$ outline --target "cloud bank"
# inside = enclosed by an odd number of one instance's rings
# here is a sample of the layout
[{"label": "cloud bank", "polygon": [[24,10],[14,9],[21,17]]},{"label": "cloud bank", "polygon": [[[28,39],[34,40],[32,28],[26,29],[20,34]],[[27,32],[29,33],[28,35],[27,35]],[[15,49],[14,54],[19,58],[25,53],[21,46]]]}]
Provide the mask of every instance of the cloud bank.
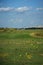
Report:
[{"label": "cloud bank", "polygon": [[[10,11],[22,12],[28,11],[34,9],[31,7],[23,6],[25,7],[16,7],[18,8],[10,7],[0,7],[0,12],[4,12],[3,11],[5,12]],[[43,8],[35,8],[34,10],[40,11],[43,10]]]}]

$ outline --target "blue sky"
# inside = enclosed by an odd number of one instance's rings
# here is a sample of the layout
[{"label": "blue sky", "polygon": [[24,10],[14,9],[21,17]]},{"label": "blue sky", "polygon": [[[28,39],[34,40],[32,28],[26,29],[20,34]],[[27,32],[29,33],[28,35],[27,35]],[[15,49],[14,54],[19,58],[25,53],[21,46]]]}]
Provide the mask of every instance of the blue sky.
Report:
[{"label": "blue sky", "polygon": [[0,27],[8,27],[19,28],[23,27],[21,28],[25,27],[23,28],[28,27],[41,26],[43,26],[43,0],[0,0]]}]

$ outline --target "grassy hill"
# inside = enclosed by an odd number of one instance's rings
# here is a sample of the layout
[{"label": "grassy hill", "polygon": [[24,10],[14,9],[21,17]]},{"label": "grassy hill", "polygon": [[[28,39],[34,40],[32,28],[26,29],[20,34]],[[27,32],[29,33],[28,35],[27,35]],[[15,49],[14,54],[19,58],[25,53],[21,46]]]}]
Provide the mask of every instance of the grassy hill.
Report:
[{"label": "grassy hill", "polygon": [[43,65],[43,29],[27,29],[29,30],[21,29],[22,30],[11,28],[4,28],[0,29],[0,65]]}]

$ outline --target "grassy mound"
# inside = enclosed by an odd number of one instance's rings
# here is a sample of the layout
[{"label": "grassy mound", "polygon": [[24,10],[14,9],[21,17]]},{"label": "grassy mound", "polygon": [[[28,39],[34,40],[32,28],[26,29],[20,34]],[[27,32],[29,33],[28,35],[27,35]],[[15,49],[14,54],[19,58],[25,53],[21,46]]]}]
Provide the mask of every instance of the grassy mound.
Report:
[{"label": "grassy mound", "polygon": [[33,37],[43,38],[43,33],[38,32],[34,32],[34,33],[29,34]]}]

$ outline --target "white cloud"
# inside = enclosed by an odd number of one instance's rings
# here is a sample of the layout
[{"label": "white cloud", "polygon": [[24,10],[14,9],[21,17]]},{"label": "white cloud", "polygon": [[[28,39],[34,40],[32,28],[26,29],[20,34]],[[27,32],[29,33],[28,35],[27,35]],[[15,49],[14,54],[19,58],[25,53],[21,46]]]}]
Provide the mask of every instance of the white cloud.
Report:
[{"label": "white cloud", "polygon": [[21,7],[15,8],[15,11],[20,12],[24,12],[30,10],[32,8],[28,7],[24,6],[25,7]]},{"label": "white cloud", "polygon": [[43,8],[36,8],[36,10],[43,10]]},{"label": "white cloud", "polygon": [[0,11],[9,11],[14,9],[10,7],[8,7],[4,8],[6,7],[2,7],[1,9],[0,7]]}]

